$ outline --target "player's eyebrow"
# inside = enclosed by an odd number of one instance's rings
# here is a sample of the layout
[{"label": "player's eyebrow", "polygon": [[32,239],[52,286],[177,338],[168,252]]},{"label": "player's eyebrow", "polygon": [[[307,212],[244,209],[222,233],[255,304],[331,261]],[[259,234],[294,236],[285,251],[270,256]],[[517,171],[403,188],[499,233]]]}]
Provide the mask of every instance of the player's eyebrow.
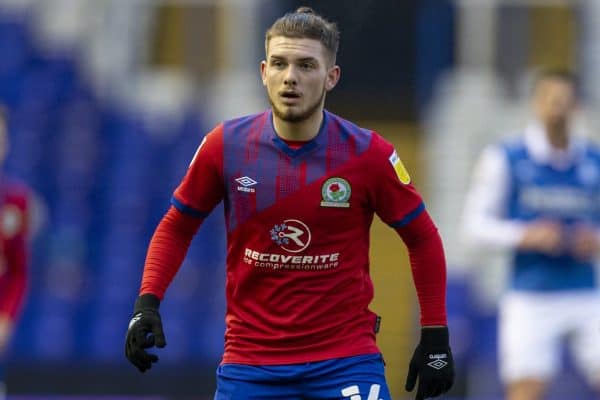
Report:
[{"label": "player's eyebrow", "polygon": [[318,60],[316,58],[312,57],[303,57],[296,60],[299,62],[309,62],[318,63]]},{"label": "player's eyebrow", "polygon": [[[318,63],[318,61],[315,57],[307,56],[308,57],[303,57],[296,59],[293,60],[296,62],[311,62]],[[270,59],[280,60],[287,61],[288,59],[287,57],[279,55],[270,55]]]}]

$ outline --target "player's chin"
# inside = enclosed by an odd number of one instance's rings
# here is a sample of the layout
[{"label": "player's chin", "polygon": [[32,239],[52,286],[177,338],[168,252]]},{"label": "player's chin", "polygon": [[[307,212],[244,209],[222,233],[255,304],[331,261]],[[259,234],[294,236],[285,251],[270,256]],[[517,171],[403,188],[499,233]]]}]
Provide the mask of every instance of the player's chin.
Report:
[{"label": "player's chin", "polygon": [[283,120],[289,122],[298,122],[306,119],[305,112],[298,107],[294,106],[291,107],[287,106],[279,106],[277,112],[277,116]]},{"label": "player's chin", "polygon": [[282,119],[287,122],[296,123],[305,121],[308,117],[305,113],[293,112],[289,112],[285,114],[284,115]]}]

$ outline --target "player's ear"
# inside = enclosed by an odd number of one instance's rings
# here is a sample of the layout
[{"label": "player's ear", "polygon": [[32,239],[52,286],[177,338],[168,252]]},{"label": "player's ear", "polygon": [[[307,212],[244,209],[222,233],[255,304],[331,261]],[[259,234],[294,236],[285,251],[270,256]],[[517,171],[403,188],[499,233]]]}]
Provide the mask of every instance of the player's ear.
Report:
[{"label": "player's ear", "polygon": [[328,91],[332,90],[337,84],[340,78],[341,71],[339,66],[337,65],[333,65],[335,66],[330,67],[328,71],[326,80],[325,85],[325,89]]},{"label": "player's ear", "polygon": [[266,86],[266,62],[267,61],[263,60],[260,65],[260,71],[263,85]]}]

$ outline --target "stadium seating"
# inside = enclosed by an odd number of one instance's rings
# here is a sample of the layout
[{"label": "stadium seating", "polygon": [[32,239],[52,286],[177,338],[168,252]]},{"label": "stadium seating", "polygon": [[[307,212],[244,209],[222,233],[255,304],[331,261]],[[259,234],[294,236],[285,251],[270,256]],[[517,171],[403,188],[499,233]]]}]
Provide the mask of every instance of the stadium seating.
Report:
[{"label": "stadium seating", "polygon": [[[125,107],[117,101],[98,97],[87,80],[75,52],[42,48],[36,45],[25,20],[0,15],[0,100],[9,108],[11,151],[6,166],[7,172],[28,182],[46,203],[47,213],[45,224],[35,240],[28,301],[12,353],[15,362],[33,358],[39,361],[74,360],[122,363],[124,334],[139,285],[146,247],[156,225],[169,206],[170,195],[183,175],[204,130],[199,112],[191,108],[176,126],[132,107]],[[221,208],[203,227],[164,305],[166,326],[170,349],[165,359],[173,362],[192,359],[214,364],[222,351],[223,334],[224,228]],[[168,135],[151,134],[150,129],[169,129]]]}]

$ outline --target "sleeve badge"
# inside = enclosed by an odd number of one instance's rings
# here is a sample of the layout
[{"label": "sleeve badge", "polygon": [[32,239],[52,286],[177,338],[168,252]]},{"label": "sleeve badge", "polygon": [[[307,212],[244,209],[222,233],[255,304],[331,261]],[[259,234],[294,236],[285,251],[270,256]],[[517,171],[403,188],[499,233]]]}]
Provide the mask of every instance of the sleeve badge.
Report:
[{"label": "sleeve badge", "polygon": [[411,179],[407,171],[398,155],[395,149],[389,158],[389,160],[393,167],[399,180],[404,184],[410,184]]}]

